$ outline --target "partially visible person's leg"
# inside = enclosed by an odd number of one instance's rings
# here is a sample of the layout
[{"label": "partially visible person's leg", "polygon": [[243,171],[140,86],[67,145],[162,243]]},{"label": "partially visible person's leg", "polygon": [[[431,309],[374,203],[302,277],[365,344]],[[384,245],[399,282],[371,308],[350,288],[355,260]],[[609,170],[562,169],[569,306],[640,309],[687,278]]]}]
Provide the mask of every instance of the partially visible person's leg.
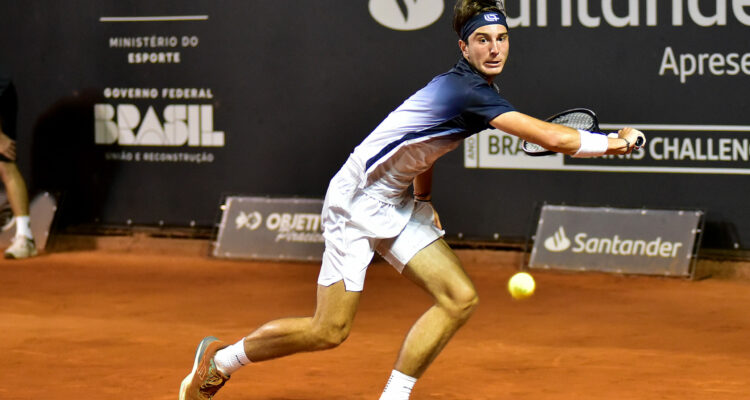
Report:
[{"label": "partially visible person's leg", "polygon": [[18,108],[17,97],[14,85],[10,84],[0,97],[0,135],[3,141],[3,149],[0,153],[0,177],[4,184],[16,227],[16,234],[11,245],[4,253],[5,258],[24,258],[35,256],[37,252],[30,226],[28,193],[25,182],[15,162],[16,153],[15,144],[17,108]]},{"label": "partially visible person's leg", "polygon": [[29,205],[27,188],[24,180],[15,162],[10,162],[0,161],[0,176],[5,186],[6,190],[7,198],[14,216],[29,216]]},{"label": "partially visible person's leg", "polygon": [[25,182],[16,164],[16,128],[18,104],[15,86],[11,83],[0,97],[0,137],[2,137],[3,146],[0,152],[0,177],[5,185],[7,197],[11,207],[14,216],[29,216],[27,188]]},{"label": "partially visible person's leg", "polygon": [[17,259],[35,256],[37,252],[30,226],[29,207],[27,188],[24,180],[15,162],[0,161],[0,177],[5,185],[7,197],[14,216],[14,221],[16,228],[16,233],[12,245],[4,252],[5,258]]}]

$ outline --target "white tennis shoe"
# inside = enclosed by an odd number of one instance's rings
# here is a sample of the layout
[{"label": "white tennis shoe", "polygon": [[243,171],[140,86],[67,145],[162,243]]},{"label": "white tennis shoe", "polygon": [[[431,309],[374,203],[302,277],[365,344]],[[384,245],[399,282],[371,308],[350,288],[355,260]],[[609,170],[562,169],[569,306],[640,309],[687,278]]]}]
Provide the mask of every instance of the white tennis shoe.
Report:
[{"label": "white tennis shoe", "polygon": [[37,252],[34,239],[22,235],[18,235],[14,237],[11,245],[5,251],[4,255],[6,259],[21,259],[36,256]]}]

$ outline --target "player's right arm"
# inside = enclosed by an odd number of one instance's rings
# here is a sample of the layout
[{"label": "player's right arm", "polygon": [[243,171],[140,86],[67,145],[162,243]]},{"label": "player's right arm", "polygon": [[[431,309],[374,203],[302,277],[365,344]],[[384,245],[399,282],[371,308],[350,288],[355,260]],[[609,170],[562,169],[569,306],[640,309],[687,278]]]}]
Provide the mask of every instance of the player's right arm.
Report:
[{"label": "player's right arm", "polygon": [[[516,111],[512,111],[501,114],[489,122],[491,126],[502,131],[516,136],[529,142],[535,143],[547,149],[572,156],[577,154],[581,150],[582,136],[578,130],[568,127],[543,121]],[[624,128],[618,132],[618,137],[604,139],[603,137],[593,137],[599,141],[604,154],[612,154],[619,155],[631,153],[637,138],[644,135],[639,131],[632,128]],[[586,145],[585,138],[582,144]]]}]

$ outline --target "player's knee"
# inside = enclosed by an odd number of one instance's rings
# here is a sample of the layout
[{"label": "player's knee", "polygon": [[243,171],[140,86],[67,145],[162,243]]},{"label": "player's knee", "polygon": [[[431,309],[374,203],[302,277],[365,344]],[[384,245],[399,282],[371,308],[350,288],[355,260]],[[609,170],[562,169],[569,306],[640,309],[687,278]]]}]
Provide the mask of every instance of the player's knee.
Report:
[{"label": "player's knee", "polygon": [[329,322],[316,324],[314,328],[314,333],[317,344],[320,349],[329,349],[337,347],[341,344],[348,338],[351,328],[351,323],[347,321],[345,322]]},{"label": "player's knee", "polygon": [[444,307],[452,318],[461,321],[466,321],[473,313],[479,305],[479,298],[476,290],[472,287],[467,287],[455,291],[451,294],[449,302]]}]

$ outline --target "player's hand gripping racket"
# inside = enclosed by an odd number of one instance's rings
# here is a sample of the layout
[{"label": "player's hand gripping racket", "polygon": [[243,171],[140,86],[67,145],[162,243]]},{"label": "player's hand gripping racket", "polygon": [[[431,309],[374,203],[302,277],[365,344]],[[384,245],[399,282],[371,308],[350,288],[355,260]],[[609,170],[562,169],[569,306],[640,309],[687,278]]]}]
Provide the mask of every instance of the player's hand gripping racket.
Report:
[{"label": "player's hand gripping racket", "polygon": [[[563,125],[575,129],[585,130],[594,133],[607,135],[600,130],[597,116],[592,110],[584,108],[576,108],[561,112],[547,119],[547,122]],[[531,156],[544,156],[557,153],[547,149],[537,144],[523,140],[522,145],[522,150],[527,154]],[[635,144],[636,147],[640,147],[643,143],[643,137],[638,137]]]}]

